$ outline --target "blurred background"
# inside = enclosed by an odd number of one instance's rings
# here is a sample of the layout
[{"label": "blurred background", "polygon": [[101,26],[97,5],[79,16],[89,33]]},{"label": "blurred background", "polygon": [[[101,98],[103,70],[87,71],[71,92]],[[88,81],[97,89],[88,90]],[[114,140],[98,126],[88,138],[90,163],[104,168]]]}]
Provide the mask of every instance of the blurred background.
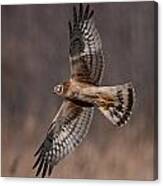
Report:
[{"label": "blurred background", "polygon": [[[155,82],[154,72],[158,62],[154,60],[154,2],[124,3],[108,3],[90,4],[95,12],[95,22],[102,39],[106,66],[102,85],[115,85],[127,82],[132,81],[136,90],[136,102],[129,125],[121,129],[117,129],[98,111],[96,111],[90,130],[86,138],[78,148],[61,162],[58,165],[53,172],[52,177],[59,178],[113,179],[126,179],[149,180],[154,179],[157,167],[157,138],[156,131],[157,125],[155,113],[155,108],[154,97],[157,96],[155,89]],[[72,4],[49,4],[47,5],[10,5],[2,6],[2,62],[1,66],[2,72],[2,152],[2,176],[29,177],[34,177],[35,173],[32,168],[34,161],[33,154],[44,139],[49,125],[62,102],[62,98],[52,95],[51,91],[53,86],[64,80],[69,78],[70,69],[69,62],[69,45],[68,22],[72,17]]]}]

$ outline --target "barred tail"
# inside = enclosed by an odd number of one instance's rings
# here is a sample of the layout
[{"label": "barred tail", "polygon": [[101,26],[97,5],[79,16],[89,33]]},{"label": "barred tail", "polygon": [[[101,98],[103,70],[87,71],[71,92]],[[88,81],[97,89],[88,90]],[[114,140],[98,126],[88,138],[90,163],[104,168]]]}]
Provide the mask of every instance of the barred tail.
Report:
[{"label": "barred tail", "polygon": [[131,113],[135,99],[135,92],[132,83],[126,83],[126,84],[113,87],[101,87],[101,91],[106,95],[106,91],[108,94],[108,99],[104,98],[108,101],[111,97],[112,99],[113,100],[109,102],[105,101],[101,102],[101,104],[97,106],[103,114],[116,126],[123,127],[127,122],[130,118]]}]

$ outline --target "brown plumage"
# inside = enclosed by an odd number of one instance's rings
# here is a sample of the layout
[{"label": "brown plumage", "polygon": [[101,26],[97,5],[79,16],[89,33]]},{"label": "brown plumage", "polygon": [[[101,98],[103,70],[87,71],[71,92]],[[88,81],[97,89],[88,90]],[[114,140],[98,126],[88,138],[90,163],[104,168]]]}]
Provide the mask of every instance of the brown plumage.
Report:
[{"label": "brown plumage", "polygon": [[35,154],[37,158],[33,168],[37,168],[36,177],[40,174],[43,177],[47,175],[50,176],[55,165],[67,155],[75,149],[75,147],[79,145],[85,137],[88,132],[93,116],[94,108],[98,108],[115,126],[121,127],[125,125],[129,119],[134,102],[135,95],[132,83],[128,83],[111,87],[109,86],[100,86],[103,74],[104,66],[104,60],[101,41],[99,34],[93,22],[92,18],[95,11],[91,10],[88,4],[84,10],[82,3],[80,4],[78,12],[75,6],[73,9],[73,21],[69,22],[70,40],[70,57],[71,75],[70,80],[66,81],[63,83],[54,87],[54,93],[63,97],[64,101],[55,117],[50,125],[46,138]]}]

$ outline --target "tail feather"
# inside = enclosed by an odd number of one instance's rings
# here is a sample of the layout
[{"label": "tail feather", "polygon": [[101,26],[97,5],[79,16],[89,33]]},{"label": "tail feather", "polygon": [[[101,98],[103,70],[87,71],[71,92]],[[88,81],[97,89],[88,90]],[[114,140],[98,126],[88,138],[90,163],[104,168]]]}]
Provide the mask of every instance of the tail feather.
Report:
[{"label": "tail feather", "polygon": [[108,98],[112,97],[112,102],[103,101],[100,105],[99,103],[98,107],[103,114],[116,126],[123,127],[127,122],[130,118],[132,110],[135,100],[135,91],[133,87],[132,83],[126,83],[126,84],[113,87],[102,87],[101,89],[104,94],[108,93]]}]

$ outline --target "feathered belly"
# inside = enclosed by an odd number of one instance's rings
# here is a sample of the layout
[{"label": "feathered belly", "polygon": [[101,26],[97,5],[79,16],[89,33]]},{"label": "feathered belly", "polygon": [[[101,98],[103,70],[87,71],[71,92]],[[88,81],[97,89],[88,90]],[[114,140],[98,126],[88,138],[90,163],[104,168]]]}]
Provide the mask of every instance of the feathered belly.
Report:
[{"label": "feathered belly", "polygon": [[94,104],[80,99],[75,98],[77,99],[73,99],[69,98],[68,100],[76,104],[77,105],[84,107],[93,107],[94,105]]}]

